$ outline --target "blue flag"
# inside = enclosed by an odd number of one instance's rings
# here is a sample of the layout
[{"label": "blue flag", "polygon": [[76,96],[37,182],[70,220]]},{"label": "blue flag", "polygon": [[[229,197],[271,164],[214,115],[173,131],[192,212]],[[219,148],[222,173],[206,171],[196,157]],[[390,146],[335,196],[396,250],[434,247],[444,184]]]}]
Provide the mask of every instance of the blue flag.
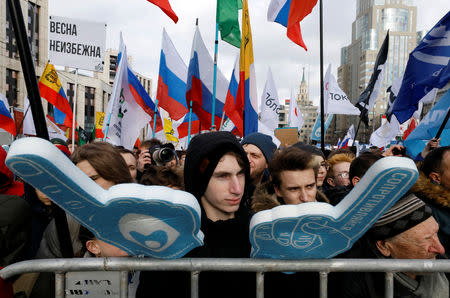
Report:
[{"label": "blue flag", "polygon": [[[311,138],[311,140],[317,141],[321,141],[321,117],[319,113],[319,116],[316,121],[314,126]],[[324,124],[324,128],[325,134],[330,125],[333,118],[334,114],[330,114],[327,118],[325,123]]]},{"label": "blue flag", "polygon": [[444,87],[450,79],[450,71],[449,67],[450,55],[450,12],[448,12],[427,34],[409,56],[409,58],[400,90],[393,107],[392,114],[395,114],[399,122],[403,123],[409,119],[418,108],[418,103],[431,89]]},{"label": "blue flag", "polygon": [[[450,91],[447,92],[422,120],[420,124],[415,128],[404,142],[408,154],[413,157],[417,156],[422,151],[429,140],[435,137],[450,107]],[[440,137],[441,139],[440,146],[446,146],[450,145],[450,121],[448,121]]]}]

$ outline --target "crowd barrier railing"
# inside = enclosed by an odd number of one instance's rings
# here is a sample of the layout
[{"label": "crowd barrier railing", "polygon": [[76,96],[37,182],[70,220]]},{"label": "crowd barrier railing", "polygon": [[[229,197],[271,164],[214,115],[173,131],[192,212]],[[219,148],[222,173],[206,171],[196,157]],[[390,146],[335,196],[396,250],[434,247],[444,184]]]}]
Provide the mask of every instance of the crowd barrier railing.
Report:
[{"label": "crowd barrier railing", "polygon": [[161,260],[146,258],[74,258],[70,259],[47,259],[23,261],[8,266],[0,270],[0,277],[4,279],[25,273],[40,272],[55,272],[55,298],[67,297],[67,290],[65,285],[66,273],[75,272],[105,272],[109,271],[118,272],[120,281],[120,289],[117,297],[126,298],[128,294],[128,271],[191,271],[191,298],[198,298],[198,292],[199,273],[203,271],[240,271],[256,273],[256,290],[258,298],[264,298],[264,272],[318,272],[320,281],[320,298],[327,297],[328,276],[329,272],[385,272],[385,298],[393,297],[394,285],[393,273],[398,272],[415,272],[419,273],[442,272],[450,272],[450,260],[423,260],[401,259],[323,259],[291,260],[255,259],[232,259],[184,258],[173,260]]}]

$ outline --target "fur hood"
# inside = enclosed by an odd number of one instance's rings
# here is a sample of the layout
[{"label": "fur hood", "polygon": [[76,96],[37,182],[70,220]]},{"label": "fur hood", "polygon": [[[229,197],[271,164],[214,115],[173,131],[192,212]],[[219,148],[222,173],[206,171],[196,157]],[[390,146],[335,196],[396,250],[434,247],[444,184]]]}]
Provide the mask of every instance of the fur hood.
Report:
[{"label": "fur hood", "polygon": [[[259,185],[255,190],[251,200],[251,207],[253,212],[257,212],[274,208],[283,204],[278,200],[277,196],[274,191],[271,182],[267,182]],[[316,198],[317,202],[324,202],[329,203],[329,201],[325,195],[319,191],[317,191]]]},{"label": "fur hood", "polygon": [[437,184],[433,184],[430,179],[426,178],[424,174],[420,173],[419,179],[416,182],[411,189],[410,192],[416,194],[419,198],[431,201],[443,207],[450,208],[450,191],[442,186]]}]

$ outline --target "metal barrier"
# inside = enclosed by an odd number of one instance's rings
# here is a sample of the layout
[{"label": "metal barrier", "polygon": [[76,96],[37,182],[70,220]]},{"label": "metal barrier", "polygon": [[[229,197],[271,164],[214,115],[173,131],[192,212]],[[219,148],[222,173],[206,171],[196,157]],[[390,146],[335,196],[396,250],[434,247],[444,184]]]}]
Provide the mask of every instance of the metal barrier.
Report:
[{"label": "metal barrier", "polygon": [[419,273],[430,272],[450,272],[450,260],[421,260],[399,259],[331,259],[309,260],[283,260],[261,259],[221,259],[185,258],[174,260],[160,260],[145,258],[82,258],[78,259],[50,259],[34,260],[19,262],[6,267],[0,271],[0,277],[4,279],[24,273],[39,272],[55,272],[55,298],[65,297],[65,272],[88,271],[120,271],[120,298],[126,298],[128,289],[128,271],[191,271],[191,297],[198,298],[198,290],[199,272],[204,271],[233,271],[256,272],[256,289],[258,298],[264,298],[264,272],[272,272],[276,271],[287,272],[319,272],[320,278],[320,298],[327,297],[328,272],[385,272],[385,297],[393,297],[394,283],[393,272],[415,272]]}]

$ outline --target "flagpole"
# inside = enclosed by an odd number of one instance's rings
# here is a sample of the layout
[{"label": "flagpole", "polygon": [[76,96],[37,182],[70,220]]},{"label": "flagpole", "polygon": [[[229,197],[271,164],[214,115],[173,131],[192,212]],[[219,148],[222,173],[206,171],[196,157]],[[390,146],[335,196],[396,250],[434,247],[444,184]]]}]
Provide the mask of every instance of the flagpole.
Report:
[{"label": "flagpole", "polygon": [[20,3],[18,0],[7,0],[9,7],[9,12],[14,31],[18,49],[25,82],[35,126],[37,136],[44,139],[49,140],[49,137],[43,109],[40,96],[36,75],[26,31]]},{"label": "flagpole", "polygon": [[435,139],[439,139],[445,127],[447,122],[448,122],[450,115],[450,108],[447,112],[446,116],[437,133],[435,137]]},{"label": "flagpole", "polygon": [[[77,98],[78,80],[78,68],[76,68],[75,75],[75,84],[74,89],[75,87],[74,93],[73,110],[72,133],[72,148],[74,148],[75,138],[75,126],[77,102]],[[110,126],[106,127],[109,128],[109,127]],[[106,133],[105,136],[106,138]]]},{"label": "flagpole", "polygon": [[158,100],[156,97],[155,102],[155,108],[156,112],[154,113],[153,122],[152,138],[155,138],[156,126],[156,121],[158,113]]},{"label": "flagpole", "polygon": [[324,153],[325,147],[325,141],[324,124],[324,93],[323,66],[323,19],[322,0],[319,0],[319,4],[320,26],[320,104],[321,126],[321,149]]},{"label": "flagpole", "polygon": [[222,130],[222,128],[224,120],[225,115],[225,111],[223,111],[222,114],[221,120],[219,128],[219,130]]},{"label": "flagpole", "polygon": [[[214,124],[215,116],[215,109],[216,91],[217,71],[217,66],[218,46],[218,37],[219,25],[216,21],[215,45],[214,62],[214,68],[213,85],[213,89],[212,108],[212,118],[211,131],[215,130],[215,122]],[[217,11],[216,9],[216,13],[217,15]]]}]

